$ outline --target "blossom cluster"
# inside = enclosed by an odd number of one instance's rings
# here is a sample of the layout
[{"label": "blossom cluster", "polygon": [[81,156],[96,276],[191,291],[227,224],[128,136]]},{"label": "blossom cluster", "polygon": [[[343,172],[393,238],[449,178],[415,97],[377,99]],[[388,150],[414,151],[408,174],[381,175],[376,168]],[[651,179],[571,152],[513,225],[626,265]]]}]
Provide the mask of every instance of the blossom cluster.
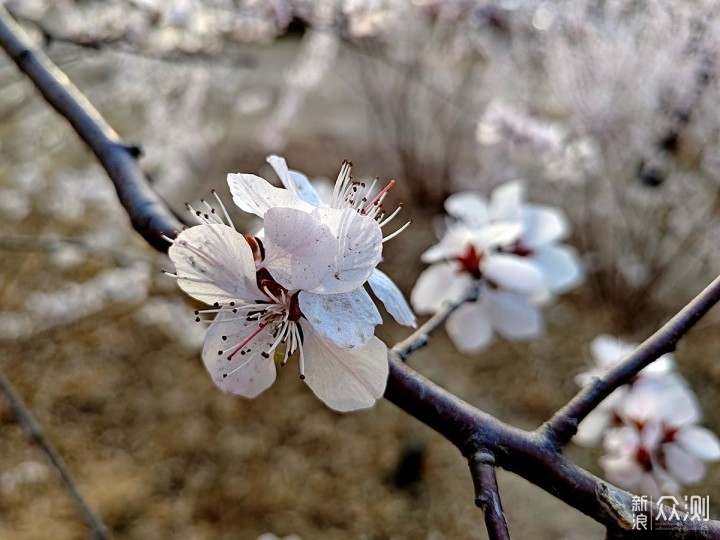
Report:
[{"label": "blossom cluster", "polygon": [[[574,441],[582,445],[596,445],[602,437],[605,451],[600,463],[608,480],[624,488],[631,489],[637,488],[644,493],[656,498],[662,494],[677,495],[683,486],[698,483],[706,474],[706,462],[720,460],[720,441],[711,431],[698,425],[701,413],[696,397],[682,376],[675,371],[675,363],[672,355],[666,354],[644,369],[628,384],[618,388],[581,422]],[[626,343],[610,335],[600,335],[591,342],[591,352],[595,362],[595,367],[576,376],[576,382],[583,386],[591,383],[635,349],[637,345]]]},{"label": "blossom cluster", "polygon": [[569,226],[561,210],[547,206],[525,203],[525,186],[520,180],[502,184],[492,192],[489,201],[477,193],[463,192],[451,195],[445,202],[445,208],[451,219],[442,240],[422,254],[422,261],[433,264],[420,275],[412,292],[411,301],[417,313],[436,313],[446,302],[457,302],[467,295],[471,287],[478,287],[479,300],[461,306],[447,319],[447,331],[460,351],[469,353],[484,349],[492,342],[495,332],[508,339],[515,340],[530,339],[543,334],[543,324],[540,307],[556,294],[569,290],[581,281],[583,274],[577,254],[571,247],[560,243],[569,233]]},{"label": "blossom cluster", "polygon": [[399,211],[386,216],[381,203],[393,183],[373,195],[374,185],[367,186],[351,177],[351,164],[344,161],[330,202],[326,206],[305,176],[288,168],[284,159],[272,155],[268,159],[286,189],[277,188],[253,174],[228,174],[228,183],[236,206],[263,219],[263,231],[252,237],[237,232],[218,195],[222,216],[210,205],[195,212],[201,224],[183,231],[172,241],[169,254],[175,265],[178,284],[188,295],[213,307],[196,312],[198,322],[206,315],[214,316],[206,335],[202,358],[215,384],[223,390],[249,398],[256,397],[276,380],[276,359],[283,367],[294,354],[298,357],[300,376],[321,400],[334,410],[345,411],[371,407],[384,391],[388,374],[387,348],[374,334],[374,328],[383,319],[363,285],[367,284],[399,323],[414,327],[416,319],[393,280],[376,268],[382,257],[382,243],[396,235],[402,228],[384,237],[382,229]]}]

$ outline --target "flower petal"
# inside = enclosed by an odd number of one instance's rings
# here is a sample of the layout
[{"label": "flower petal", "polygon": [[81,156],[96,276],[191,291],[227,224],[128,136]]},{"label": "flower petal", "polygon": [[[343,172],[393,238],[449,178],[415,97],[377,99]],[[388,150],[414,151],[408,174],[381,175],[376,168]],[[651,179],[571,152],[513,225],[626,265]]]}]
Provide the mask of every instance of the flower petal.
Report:
[{"label": "flower petal", "polygon": [[377,309],[369,295],[361,286],[354,290],[346,293],[327,295],[315,294],[301,291],[298,297],[300,308],[302,312],[318,334],[331,341],[337,346],[345,349],[358,348],[364,344],[373,336],[375,325],[382,323],[382,319]]},{"label": "flower petal", "polygon": [[331,408],[343,412],[371,407],[383,395],[386,386],[389,368],[387,358],[387,349],[384,343],[374,336],[361,348],[351,349],[341,349],[314,331],[311,325],[301,321],[304,336],[305,372],[305,381],[318,398]]},{"label": "flower petal", "polygon": [[507,339],[516,340],[532,339],[543,334],[542,318],[539,309],[531,304],[524,297],[505,291],[494,291],[486,290],[486,309],[493,326],[499,334]]},{"label": "flower petal", "polygon": [[207,304],[220,303],[227,303],[231,301],[250,301],[263,298],[255,283],[255,265],[250,247],[242,235],[230,227],[218,224],[209,224],[192,227],[182,232],[169,249],[168,254],[175,265],[178,278],[178,284],[187,294]]},{"label": "flower petal", "polygon": [[473,278],[468,274],[459,272],[455,263],[446,262],[432,265],[419,276],[411,293],[411,303],[418,313],[434,313],[441,309],[444,303],[459,301],[473,283]]},{"label": "flower petal", "polygon": [[701,459],[708,461],[715,461],[720,459],[720,442],[715,434],[711,431],[699,426],[692,425],[681,428],[676,435],[676,442],[691,454]]},{"label": "flower petal", "polygon": [[488,212],[487,203],[484,197],[479,194],[472,192],[459,192],[451,195],[445,200],[444,207],[448,214],[458,219],[469,227],[474,228],[482,227],[488,223]]},{"label": "flower petal", "polygon": [[266,268],[280,285],[289,290],[311,290],[319,287],[325,277],[334,267],[335,255],[338,249],[338,242],[330,229],[313,215],[294,208],[270,208],[265,215],[265,234],[264,238],[265,258],[261,265]]},{"label": "flower petal", "polygon": [[306,176],[294,170],[289,170],[285,159],[276,155],[270,155],[265,159],[273,168],[286,189],[290,190],[302,200],[316,207],[322,206],[320,198],[312,185]]},{"label": "flower petal", "polygon": [[493,330],[488,316],[480,303],[469,303],[461,306],[449,316],[446,326],[449,335],[460,352],[467,353],[472,353],[480,351],[486,348],[493,341]]},{"label": "flower petal", "polygon": [[600,441],[605,431],[610,424],[611,414],[607,409],[596,408],[588,414],[584,420],[582,420],[578,426],[577,432],[572,439],[573,442],[581,446],[589,447],[597,445]]},{"label": "flower petal", "polygon": [[269,209],[275,207],[287,207],[296,208],[308,213],[312,212],[315,207],[303,201],[290,190],[275,187],[262,178],[252,174],[236,173],[227,175],[227,181],[235,204],[243,211],[255,214],[262,218]]},{"label": "flower petal", "polygon": [[524,231],[522,238],[524,244],[531,248],[537,248],[564,239],[570,233],[570,227],[564,213],[559,209],[547,206],[529,204],[525,206],[525,210],[523,215]]},{"label": "flower petal", "polygon": [[[246,346],[243,353],[239,352],[233,355],[231,360],[227,360],[235,348],[243,343],[259,330],[259,324],[254,320],[254,324],[246,321],[246,314],[236,314],[229,308],[223,308],[208,329],[205,339],[202,355],[204,364],[213,381],[221,390],[248,398],[253,398],[272,385],[276,377],[276,368],[272,357],[264,358],[261,353],[268,350],[273,342],[273,337],[269,326],[259,331]],[[221,350],[224,354],[218,354]]]},{"label": "flower petal", "polygon": [[484,258],[481,262],[480,269],[485,277],[500,287],[517,293],[526,294],[535,293],[544,289],[544,283],[543,276],[536,266],[524,258],[515,255],[505,254],[494,254]]},{"label": "flower petal", "polygon": [[557,246],[553,245],[549,245],[536,249],[532,256],[532,260],[543,275],[544,281],[549,290],[554,293],[561,293],[570,290],[581,282],[583,278],[583,273],[581,264],[575,250],[568,246],[562,245]]},{"label": "flower petal", "polygon": [[679,446],[673,443],[669,443],[662,446],[664,452],[666,465],[669,472],[683,484],[693,484],[699,482],[705,476],[706,466],[702,460],[690,454]]},{"label": "flower petal", "polygon": [[471,230],[462,225],[455,224],[449,227],[445,234],[439,242],[428,249],[421,256],[422,261],[428,263],[436,262],[457,257],[464,255],[470,246],[473,238],[473,234]]},{"label": "flower petal", "polygon": [[384,305],[389,314],[399,323],[406,326],[416,327],[416,318],[405,298],[403,294],[394,282],[384,273],[376,268],[369,278],[368,282],[374,294]]},{"label": "flower petal", "polygon": [[312,213],[331,229],[338,242],[333,269],[325,276],[320,286],[310,291],[325,294],[334,294],[347,292],[357,288],[366,282],[381,260],[382,256],[382,232],[377,222],[371,218],[360,214],[351,209],[318,208]]},{"label": "flower petal", "polygon": [[518,221],[522,219],[523,215],[525,195],[525,183],[521,180],[513,180],[505,183],[495,188],[490,196],[489,215],[490,219],[494,221]]}]

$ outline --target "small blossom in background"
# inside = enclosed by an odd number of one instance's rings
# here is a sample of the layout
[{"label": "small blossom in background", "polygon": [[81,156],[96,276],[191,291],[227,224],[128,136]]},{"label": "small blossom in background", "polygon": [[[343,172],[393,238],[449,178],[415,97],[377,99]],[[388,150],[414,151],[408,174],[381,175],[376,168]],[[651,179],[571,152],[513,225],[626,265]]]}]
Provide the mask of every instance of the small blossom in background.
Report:
[{"label": "small blossom in background", "polygon": [[560,209],[525,203],[525,190],[522,181],[504,183],[493,191],[489,202],[479,194],[468,192],[454,194],[446,200],[445,207],[452,220],[443,238],[423,254],[422,260],[433,264],[421,274],[411,295],[411,302],[418,313],[435,313],[446,303],[459,301],[474,284],[479,288],[479,301],[462,305],[447,320],[448,333],[460,351],[470,353],[484,349],[492,342],[495,332],[508,339],[516,340],[529,339],[542,335],[543,325],[540,306],[555,294],[567,291],[578,284],[583,278],[582,268],[574,249],[560,243],[569,233],[569,226]]},{"label": "small blossom in background", "polygon": [[399,232],[383,237],[382,228],[395,214],[386,219],[381,203],[391,184],[370,200],[365,196],[371,190],[352,179],[348,162],[343,165],[330,206],[323,206],[306,177],[288,169],[283,159],[273,155],[267,160],[274,166],[287,189],[275,188],[259,176],[232,173],[227,180],[237,206],[263,219],[263,237],[238,234],[218,196],[223,218],[206,202],[207,212],[195,211],[201,224],[177,235],[168,253],[175,264],[178,283],[187,294],[213,307],[196,313],[213,316],[203,347],[203,360],[216,385],[226,391],[253,399],[272,384],[276,378],[275,355],[282,350],[280,366],[297,352],[301,377],[321,400],[337,411],[347,411],[370,407],[384,392],[388,373],[387,348],[374,334],[374,327],[383,320],[364,286],[366,282],[402,324],[414,325],[414,317],[398,288],[375,268],[382,258],[382,243]]},{"label": "small blossom in background", "polygon": [[[675,362],[670,354],[661,357],[639,373],[631,383],[620,387],[581,423],[574,441],[584,445],[596,444],[602,436],[605,453],[599,461],[608,480],[626,489],[639,489],[642,493],[655,497],[665,494],[678,495],[684,485],[694,484],[704,479],[707,462],[720,460],[720,440],[710,431],[698,425],[701,413],[696,397],[683,378],[674,370]],[[592,341],[591,350],[597,366],[575,377],[580,386],[589,384],[634,350],[636,346],[607,335],[600,335]]]}]

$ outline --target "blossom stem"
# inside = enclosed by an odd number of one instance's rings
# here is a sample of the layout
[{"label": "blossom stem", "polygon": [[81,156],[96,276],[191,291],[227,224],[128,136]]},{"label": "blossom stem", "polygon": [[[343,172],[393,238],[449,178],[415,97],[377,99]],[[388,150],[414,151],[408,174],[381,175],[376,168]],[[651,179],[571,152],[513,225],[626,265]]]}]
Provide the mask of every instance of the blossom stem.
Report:
[{"label": "blossom stem", "polygon": [[450,315],[461,306],[466,303],[477,300],[479,291],[477,285],[472,285],[461,299],[455,302],[448,302],[436,313],[407,338],[399,342],[390,349],[390,354],[395,356],[404,362],[411,354],[425,346],[429,341],[430,334],[443,325]]}]

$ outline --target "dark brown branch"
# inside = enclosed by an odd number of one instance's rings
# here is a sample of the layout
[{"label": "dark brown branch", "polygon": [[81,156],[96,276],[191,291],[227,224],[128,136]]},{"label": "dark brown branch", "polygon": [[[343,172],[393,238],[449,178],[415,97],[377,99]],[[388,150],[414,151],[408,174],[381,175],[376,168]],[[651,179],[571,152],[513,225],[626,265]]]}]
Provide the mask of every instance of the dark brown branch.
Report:
[{"label": "dark brown branch", "polygon": [[63,460],[55,448],[45,437],[40,426],[2,371],[0,369],[0,392],[4,395],[18,422],[29,439],[40,447],[52,465],[56,470],[71,496],[83,515],[95,538],[99,540],[109,540],[111,537],[100,517],[94,511],[85,500],[77,487]]},{"label": "dark brown branch", "polygon": [[487,530],[491,540],[511,540],[500,498],[495,471],[495,461],[493,455],[485,452],[478,452],[468,460],[475,491],[475,504],[483,510]]},{"label": "dark brown branch", "polygon": [[577,431],[578,424],[618,387],[631,381],[640,371],[662,355],[674,351],[679,340],[714,306],[720,301],[720,275],[669,321],[645,341],[624,360],[604,375],[585,387],[566,405],[555,414],[542,428],[543,433],[555,444],[561,446],[567,443]]},{"label": "dark brown branch", "polygon": [[[716,281],[627,360],[621,368],[583,392],[543,428],[535,432],[528,432],[509,425],[477,409],[423,377],[402,362],[397,352],[389,355],[389,375],[385,397],[400,408],[441,434],[456,446],[468,460],[476,460],[478,452],[492,453],[497,465],[517,474],[614,531],[623,531],[626,538],[633,537],[632,525],[635,514],[632,510],[632,495],[606,483],[569,461],[561,454],[558,442],[570,432],[581,418],[608,393],[658,356],[673,349],[677,340],[720,298],[720,281]],[[152,191],[125,147],[87,101],[45,57],[41,61],[26,39],[14,35],[22,32],[9,18],[4,8],[0,7],[0,44],[30,77],[46,98],[71,124],[96,154],[116,187],[121,200],[136,228],[153,247],[165,252],[169,244],[158,241],[160,232],[170,233],[180,227],[180,223]],[[653,532],[653,538],[720,539],[720,521],[701,522],[681,519],[667,523],[667,529]],[[647,513],[657,515],[658,507],[651,504]]]},{"label": "dark brown branch", "polygon": [[179,230],[181,225],[165,204],[149,186],[136,160],[140,152],[139,147],[125,144],[87,99],[47,57],[33,45],[29,38],[12,18],[4,7],[0,7],[0,45],[24,73],[29,77],[48,103],[54,107],[60,115],[67,119],[77,133],[94,153],[114,183],[120,201],[128,211],[133,227],[156,249],[167,249],[167,243],[160,237],[161,233],[172,236],[174,230]]}]

